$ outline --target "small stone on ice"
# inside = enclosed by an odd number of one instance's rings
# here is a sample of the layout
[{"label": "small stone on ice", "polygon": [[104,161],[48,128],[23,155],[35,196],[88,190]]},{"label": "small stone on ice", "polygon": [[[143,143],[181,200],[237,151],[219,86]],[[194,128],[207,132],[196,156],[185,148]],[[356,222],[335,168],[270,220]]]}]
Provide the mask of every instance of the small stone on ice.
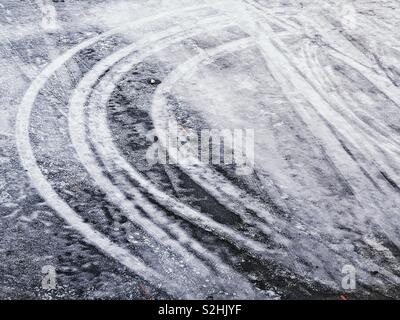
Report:
[{"label": "small stone on ice", "polygon": [[161,83],[161,81],[157,79],[153,78],[151,78],[147,80],[148,83],[152,85],[157,85]]}]

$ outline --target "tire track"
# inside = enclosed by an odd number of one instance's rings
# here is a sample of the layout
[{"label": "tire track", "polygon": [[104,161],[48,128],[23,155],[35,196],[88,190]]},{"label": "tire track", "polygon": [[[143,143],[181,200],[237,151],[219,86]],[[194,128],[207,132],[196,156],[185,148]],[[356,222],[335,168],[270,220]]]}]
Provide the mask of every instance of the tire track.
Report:
[{"label": "tire track", "polygon": [[[117,62],[127,56],[132,52],[149,44],[157,41],[157,44],[153,51],[146,52],[128,65],[125,66],[124,70],[119,69],[117,74],[122,75],[129,70],[132,64],[138,63],[155,51],[160,50],[168,46],[171,42],[185,39],[192,34],[185,34],[179,38],[170,40],[169,36],[164,43],[160,40],[168,35],[174,34],[172,30],[147,39],[142,43],[135,44],[127,47],[105,59],[89,72],[80,83],[71,99],[69,120],[71,137],[81,161],[98,184],[109,196],[110,200],[121,207],[130,215],[133,222],[140,225],[151,234],[158,237],[164,234],[164,238],[159,239],[160,243],[168,243],[178,252],[185,252],[186,250],[170,241],[163,231],[155,224],[150,220],[141,218],[140,213],[133,214],[136,205],[140,207],[156,222],[160,225],[166,225],[184,242],[200,253],[210,258],[209,254],[174,225],[165,217],[160,216],[160,212],[153,206],[137,191],[131,186],[129,188],[129,193],[135,197],[135,205],[128,200],[104,175],[98,165],[95,158],[90,149],[90,145],[86,142],[84,137],[85,133],[84,108],[88,95],[90,94],[93,86],[101,75],[108,70]],[[201,261],[190,259],[190,254],[186,254],[186,259],[194,267],[204,265]],[[214,25],[222,19],[212,19],[203,21],[204,26],[209,25]],[[212,27],[211,30],[217,30],[225,25],[223,23],[218,27]],[[213,222],[207,222],[207,228],[214,227]],[[110,174],[115,180],[117,175],[116,170]],[[206,220],[197,213],[196,220]],[[186,208],[185,212],[181,211],[187,217],[187,210],[194,211],[190,208]],[[111,155],[113,150],[107,150],[104,154]],[[108,140],[102,140],[98,142],[102,146]],[[107,92],[101,90],[100,93],[107,97]],[[221,261],[214,261],[214,265],[218,265]],[[98,127],[92,131],[101,132]],[[193,36],[200,31],[193,31]],[[219,265],[222,269],[226,269],[223,265]],[[111,81],[116,82],[115,77]],[[218,225],[219,229],[224,228]],[[260,246],[258,250],[263,250]]]},{"label": "tire track", "polygon": [[[53,74],[67,61],[80,51],[89,46],[116,33],[125,28],[119,28],[87,40],[63,54],[46,67],[32,83],[25,95],[18,111],[16,130],[16,139],[22,165],[26,170],[38,192],[57,213],[69,224],[83,235],[88,242],[99,248],[108,255],[121,263],[150,282],[157,284],[161,284],[171,292],[181,295],[183,288],[172,281],[168,279],[162,278],[151,268],[143,264],[143,262],[133,256],[126,250],[116,245],[83,221],[81,217],[74,212],[57,194],[43,175],[36,162],[30,142],[29,133],[29,126],[31,111],[36,97],[49,78]],[[159,15],[142,20],[141,23],[145,23],[166,16],[166,12]],[[193,10],[200,7],[192,7],[179,10],[181,13]],[[177,10],[175,10],[172,14],[176,14]]]},{"label": "tire track", "polygon": [[[356,190],[363,213],[359,217],[364,221],[365,211],[363,206],[370,203],[370,196],[371,192],[366,192],[366,185],[371,190],[375,189],[369,180],[366,180],[363,173],[343,149],[336,136],[326,124],[335,121],[335,125],[343,131],[343,125],[346,130],[344,136],[351,137],[353,133],[351,127],[342,120],[337,114],[333,113],[331,107],[318,93],[294,64],[295,58],[291,56],[283,43],[274,34],[273,30],[269,26],[256,23],[247,27],[246,31],[255,38],[270,70],[284,91],[288,93],[287,97],[292,104],[297,107],[299,114],[318,137],[323,137],[324,142],[324,146],[327,150],[327,154],[331,156],[343,175],[347,180]],[[389,225],[380,217],[368,215],[368,217],[376,221],[387,234],[389,238],[396,242],[396,228]],[[304,104],[304,99],[310,103],[313,108],[306,107]],[[372,212],[380,212],[379,208],[372,206]],[[302,94],[293,94],[294,91]],[[324,119],[321,122],[315,119]]]},{"label": "tire track", "polygon": [[[351,109],[340,107],[343,106],[347,106],[350,101],[343,100],[334,93],[327,95],[327,88],[336,87],[332,81],[332,73],[328,71],[322,74],[319,70],[323,70],[323,68],[314,58],[313,63],[318,68],[313,68],[308,61],[308,67],[311,71],[313,76],[313,83],[320,93],[335,109],[338,113],[350,123],[356,125],[359,129],[353,129],[359,131],[360,137],[356,144],[349,142],[352,146],[350,149],[357,150],[362,147],[361,140],[365,141],[364,145],[371,146],[367,154],[364,153],[363,160],[369,171],[371,167],[378,165],[373,163],[368,163],[372,159],[376,159],[378,154],[388,154],[389,157],[399,157],[398,143],[392,139],[388,138],[392,134],[389,132],[384,132],[387,134],[382,134],[374,128],[368,127],[362,120],[357,117]],[[379,126],[379,129],[386,130],[378,121],[374,126]],[[323,83],[325,78],[330,83]],[[344,91],[338,94],[344,95]],[[380,176],[377,172],[374,176]],[[379,173],[379,166],[377,170]],[[311,57],[305,57],[309,59]]]},{"label": "tire track", "polygon": [[[240,194],[240,199],[231,197],[229,193],[234,194],[237,190],[235,186],[228,182],[221,176],[217,175],[212,169],[205,166],[200,163],[194,158],[190,158],[189,163],[195,163],[195,166],[182,167],[189,175],[195,181],[206,188],[208,192],[212,193],[219,201],[226,202],[228,197],[230,203],[227,203],[226,206],[234,207],[235,212],[239,212],[244,208],[249,207],[261,216],[265,215],[266,211],[265,207],[258,206],[258,200],[247,198],[239,191],[235,194]],[[188,62],[167,79],[158,89],[158,95],[155,96],[155,102],[153,108],[153,120],[158,122],[159,134],[166,130],[166,124],[169,117],[166,113],[166,101],[162,94],[167,94],[178,79],[184,75],[188,77],[197,69],[200,58]],[[285,233],[289,234],[293,227],[292,225],[279,220],[273,216],[270,225],[281,231],[273,234],[276,239],[276,243],[283,245],[287,240],[280,233],[284,230]],[[285,248],[292,256],[296,256],[295,251],[291,251],[289,248]],[[176,149],[168,152],[171,155],[177,154]],[[279,253],[275,252],[273,255],[279,260]],[[203,58],[207,63],[212,60]],[[180,154],[179,156],[187,157],[191,155],[184,155]],[[313,246],[320,246],[317,241]],[[284,258],[282,258],[283,263],[287,263]],[[300,263],[295,267],[298,267],[302,264]],[[165,91],[160,94],[160,90]],[[303,271],[299,273],[305,273],[305,269]],[[226,193],[224,193],[224,184]],[[308,250],[303,248],[305,252]],[[292,235],[296,233],[295,230]],[[160,114],[154,114],[158,112]]]}]

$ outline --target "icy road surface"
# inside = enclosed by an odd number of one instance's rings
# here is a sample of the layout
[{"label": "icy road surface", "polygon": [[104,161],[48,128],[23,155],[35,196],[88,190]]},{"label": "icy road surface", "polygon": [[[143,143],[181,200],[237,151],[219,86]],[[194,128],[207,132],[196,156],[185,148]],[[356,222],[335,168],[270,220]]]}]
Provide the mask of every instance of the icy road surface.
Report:
[{"label": "icy road surface", "polygon": [[[337,298],[344,293],[350,298],[400,298],[400,36],[399,1],[343,0],[339,1],[251,0],[85,0],[0,0],[0,298],[104,298],[159,299],[163,298],[244,299]],[[173,118],[184,131],[254,129],[254,164],[249,175],[239,175],[234,167],[208,163],[148,164],[146,155],[153,142],[148,135],[161,131]],[[355,283],[348,282],[349,271],[353,273]]]}]

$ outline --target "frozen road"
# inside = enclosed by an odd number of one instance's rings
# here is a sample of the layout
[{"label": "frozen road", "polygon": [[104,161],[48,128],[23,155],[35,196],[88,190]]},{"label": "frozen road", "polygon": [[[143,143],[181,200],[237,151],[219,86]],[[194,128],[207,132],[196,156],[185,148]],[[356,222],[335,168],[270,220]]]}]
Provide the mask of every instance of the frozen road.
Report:
[{"label": "frozen road", "polygon": [[[344,294],[351,298],[400,298],[400,74],[399,1],[233,0],[85,0],[0,0],[0,298],[88,298],[160,299],[164,298],[231,299],[277,299],[314,298],[337,299]],[[171,122],[176,122],[181,134],[209,129],[224,132],[252,130],[254,136],[252,169],[244,175],[236,164],[199,161],[194,139],[179,140],[179,158],[187,161],[173,161],[178,152],[162,137]],[[149,165],[148,154],[155,144],[168,150],[168,162]],[[43,288],[48,266],[55,268],[55,289]],[[354,270],[355,288],[346,288],[346,271]]]}]

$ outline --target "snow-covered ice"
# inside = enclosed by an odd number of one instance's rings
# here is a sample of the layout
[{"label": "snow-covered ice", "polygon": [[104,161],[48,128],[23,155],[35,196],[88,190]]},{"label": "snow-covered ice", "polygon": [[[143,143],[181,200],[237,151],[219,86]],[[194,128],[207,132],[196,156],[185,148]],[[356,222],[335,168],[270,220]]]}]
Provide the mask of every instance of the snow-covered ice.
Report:
[{"label": "snow-covered ice", "polygon": [[[352,298],[399,298],[400,246],[400,75],[399,2],[363,0],[320,1],[270,0],[112,0],[68,1],[32,0],[23,1],[0,0],[0,231],[0,298],[229,298],[257,299],[336,298],[345,293]],[[175,122],[180,133],[223,132],[253,132],[251,171],[244,174],[233,164],[205,162],[197,157],[198,142],[186,137],[173,147],[163,134]],[[167,162],[148,165],[148,153],[154,143],[168,152]],[[55,267],[56,287],[47,291],[42,285],[44,266]],[[342,286],[347,270],[355,270],[355,289]],[[241,149],[235,141],[233,150]]]}]

